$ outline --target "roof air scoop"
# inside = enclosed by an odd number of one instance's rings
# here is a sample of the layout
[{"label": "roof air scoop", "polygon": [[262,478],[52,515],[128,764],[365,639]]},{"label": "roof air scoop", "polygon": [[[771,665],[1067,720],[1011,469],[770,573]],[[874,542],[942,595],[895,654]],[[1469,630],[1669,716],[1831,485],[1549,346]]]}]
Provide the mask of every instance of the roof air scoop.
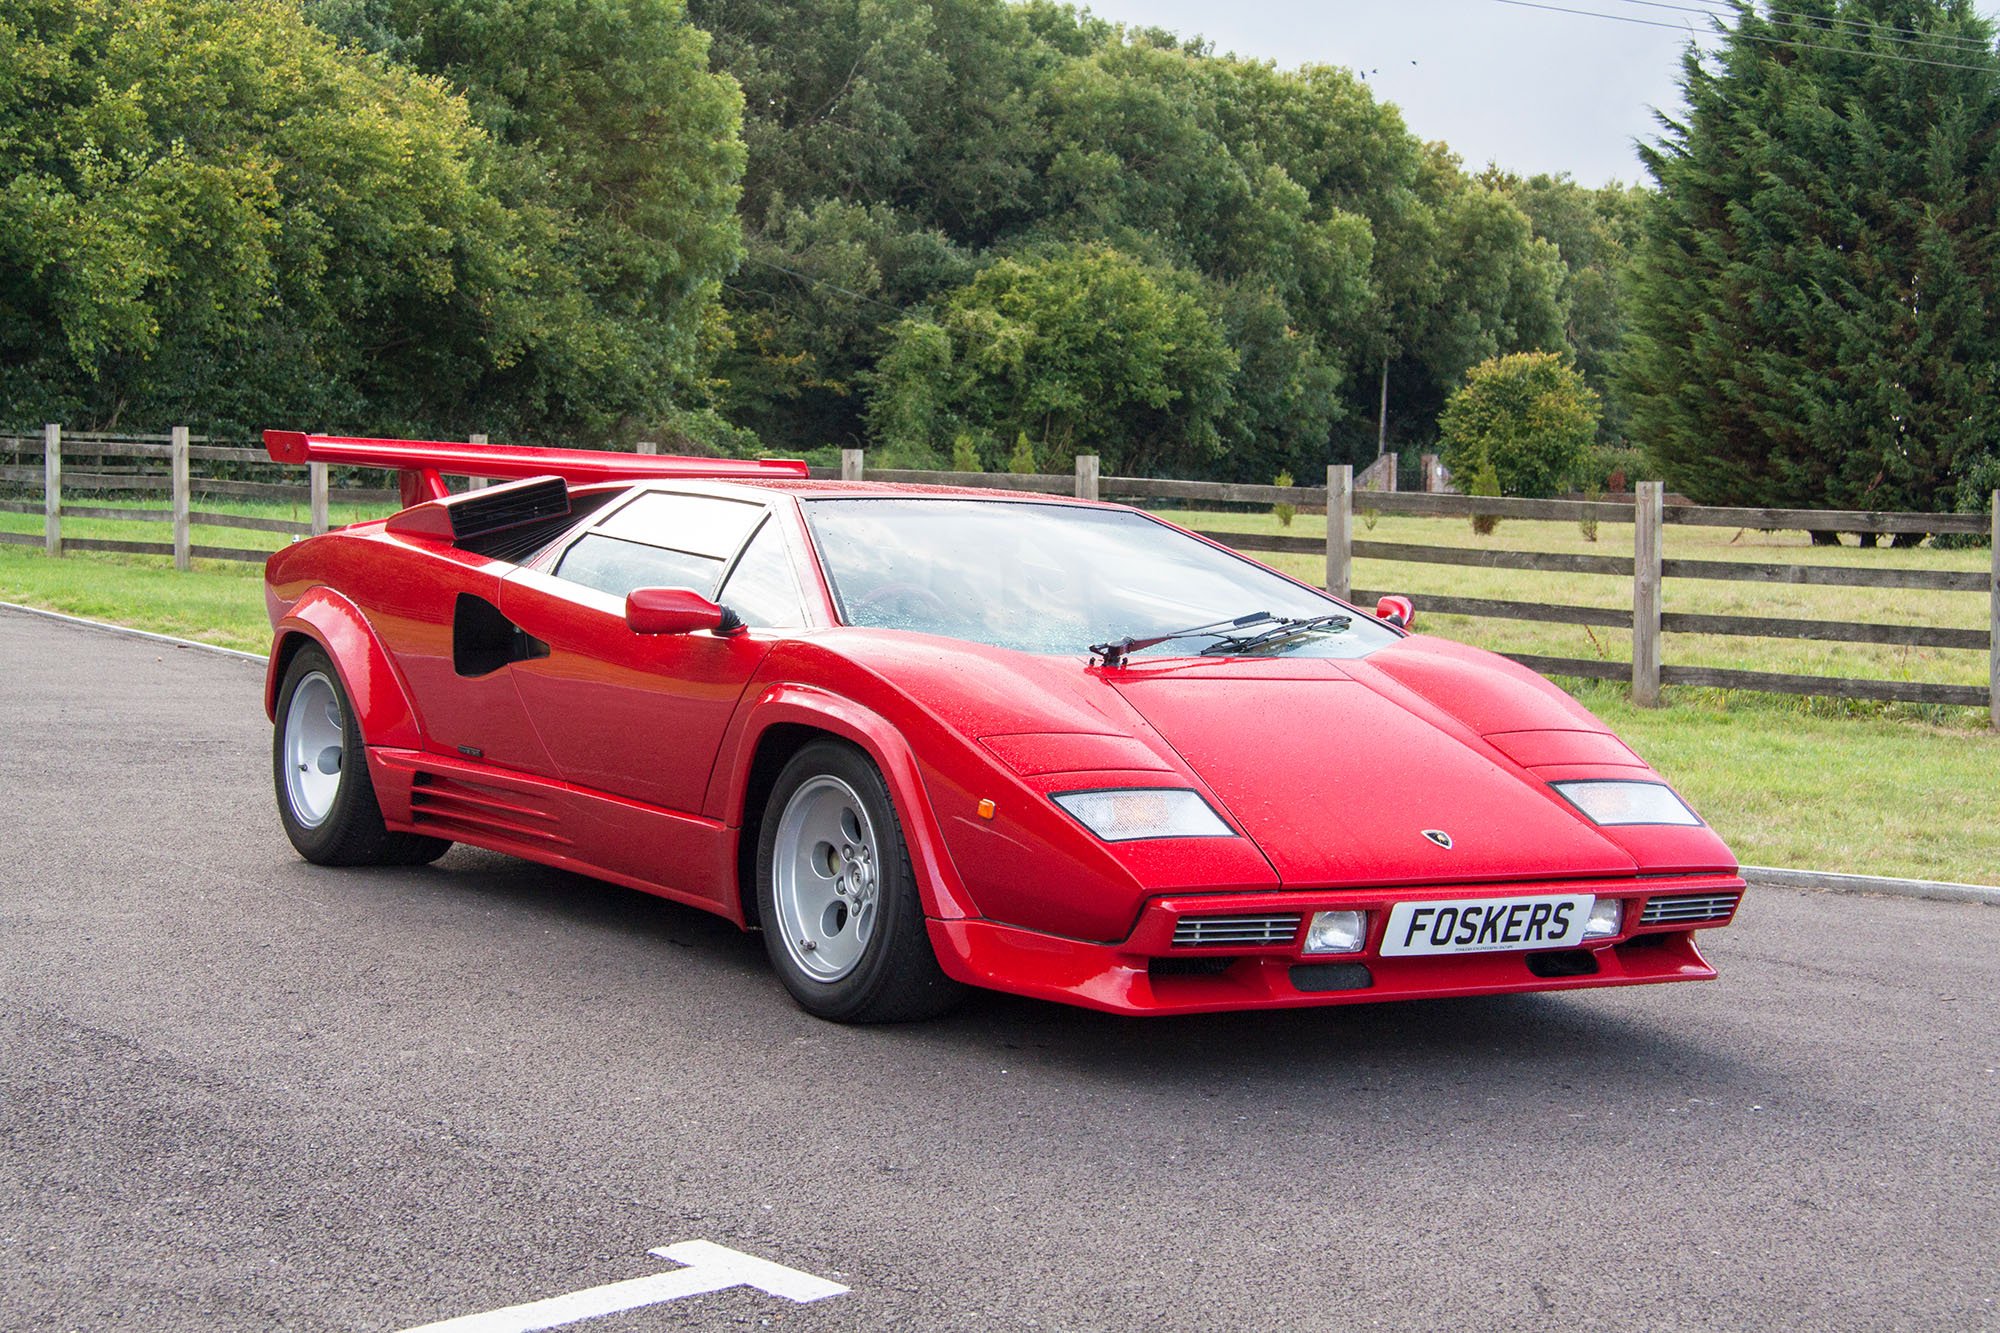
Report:
[{"label": "roof air scoop", "polygon": [[400,512],[387,520],[387,529],[398,534],[461,543],[472,538],[547,519],[564,517],[571,511],[567,484],[559,477],[531,479],[445,497]]}]

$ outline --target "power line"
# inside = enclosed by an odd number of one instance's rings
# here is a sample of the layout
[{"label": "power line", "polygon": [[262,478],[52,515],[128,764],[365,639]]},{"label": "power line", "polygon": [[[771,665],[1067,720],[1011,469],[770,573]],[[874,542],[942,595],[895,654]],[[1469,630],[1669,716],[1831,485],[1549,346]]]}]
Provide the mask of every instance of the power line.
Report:
[{"label": "power line", "polygon": [[[1537,2],[1537,0],[1493,0],[1497,4],[1601,19],[1692,34],[1691,25],[1673,23]],[[1992,74],[1995,66],[1966,64],[1899,55],[1883,51],[1852,50],[1839,53],[1866,59]],[[1770,46],[1803,51],[1827,51],[1825,44],[1780,39],[1739,31],[1731,33],[1739,39]]]},{"label": "power line", "polygon": [[[1932,34],[1903,33],[1884,24],[1851,19],[1807,14],[1796,11],[1769,9],[1762,15],[1766,21],[1807,31],[1824,29],[1855,36],[1887,36],[1895,45],[1936,48],[1959,55],[1990,54],[1994,48],[1978,38]],[[1652,9],[1690,13],[1712,18],[1726,17],[1735,12],[1732,5],[1728,8],[1672,3],[1667,0],[1613,0],[1617,2]],[[1715,6],[1728,5],[1728,0],[1711,0]]]}]

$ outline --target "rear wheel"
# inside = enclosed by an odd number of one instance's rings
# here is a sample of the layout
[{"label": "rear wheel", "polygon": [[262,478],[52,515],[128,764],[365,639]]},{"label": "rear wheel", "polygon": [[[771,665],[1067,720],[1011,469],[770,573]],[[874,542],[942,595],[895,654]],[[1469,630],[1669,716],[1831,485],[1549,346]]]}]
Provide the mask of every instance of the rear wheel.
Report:
[{"label": "rear wheel", "polygon": [[324,650],[315,645],[301,648],[289,664],[278,695],[273,746],[274,787],[281,819],[291,843],[308,862],[331,866],[421,864],[435,860],[452,845],[448,841],[415,834],[392,832],[386,828],[367,771],[363,740],[343,685]]},{"label": "rear wheel", "polygon": [[964,989],[942,972],[931,947],[904,838],[883,778],[867,757],[847,744],[828,740],[808,744],[784,767],[769,799],[760,832],[757,865],[759,906],[767,952],[783,983],[804,1008],[821,1017],[846,1023],[907,1021],[937,1016],[960,1000]]}]

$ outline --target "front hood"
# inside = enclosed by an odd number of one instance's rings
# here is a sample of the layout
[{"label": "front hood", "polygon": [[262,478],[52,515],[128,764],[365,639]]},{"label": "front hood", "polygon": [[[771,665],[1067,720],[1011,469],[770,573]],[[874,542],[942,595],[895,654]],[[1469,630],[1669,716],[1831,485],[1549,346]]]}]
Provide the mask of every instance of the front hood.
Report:
[{"label": "front hood", "polygon": [[[1556,794],[1465,725],[1374,664],[1400,652],[1395,648],[1364,661],[1292,660],[1160,663],[1108,673],[1112,685],[1190,765],[1290,886],[1471,881],[1632,875],[1638,868],[1633,857],[1587,822]],[[1427,829],[1449,836],[1449,849],[1425,835]]]}]

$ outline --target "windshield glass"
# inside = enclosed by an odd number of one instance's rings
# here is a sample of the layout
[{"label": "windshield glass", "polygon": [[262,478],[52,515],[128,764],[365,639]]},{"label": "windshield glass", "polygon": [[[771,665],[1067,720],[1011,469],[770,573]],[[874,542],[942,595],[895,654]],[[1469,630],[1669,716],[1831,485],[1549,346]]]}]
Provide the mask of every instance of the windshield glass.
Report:
[{"label": "windshield glass", "polygon": [[[1135,512],[1009,501],[899,498],[808,501],[804,507],[844,624],[916,631],[1038,653],[1083,654],[1092,643],[1158,635],[1262,610],[1283,618],[1324,616],[1343,609],[1338,602]],[[1256,655],[1358,657],[1396,640],[1393,632],[1356,614],[1348,623],[1272,640],[1250,650]],[[1196,654],[1205,643],[1195,638],[1144,650],[1152,655]]]}]

